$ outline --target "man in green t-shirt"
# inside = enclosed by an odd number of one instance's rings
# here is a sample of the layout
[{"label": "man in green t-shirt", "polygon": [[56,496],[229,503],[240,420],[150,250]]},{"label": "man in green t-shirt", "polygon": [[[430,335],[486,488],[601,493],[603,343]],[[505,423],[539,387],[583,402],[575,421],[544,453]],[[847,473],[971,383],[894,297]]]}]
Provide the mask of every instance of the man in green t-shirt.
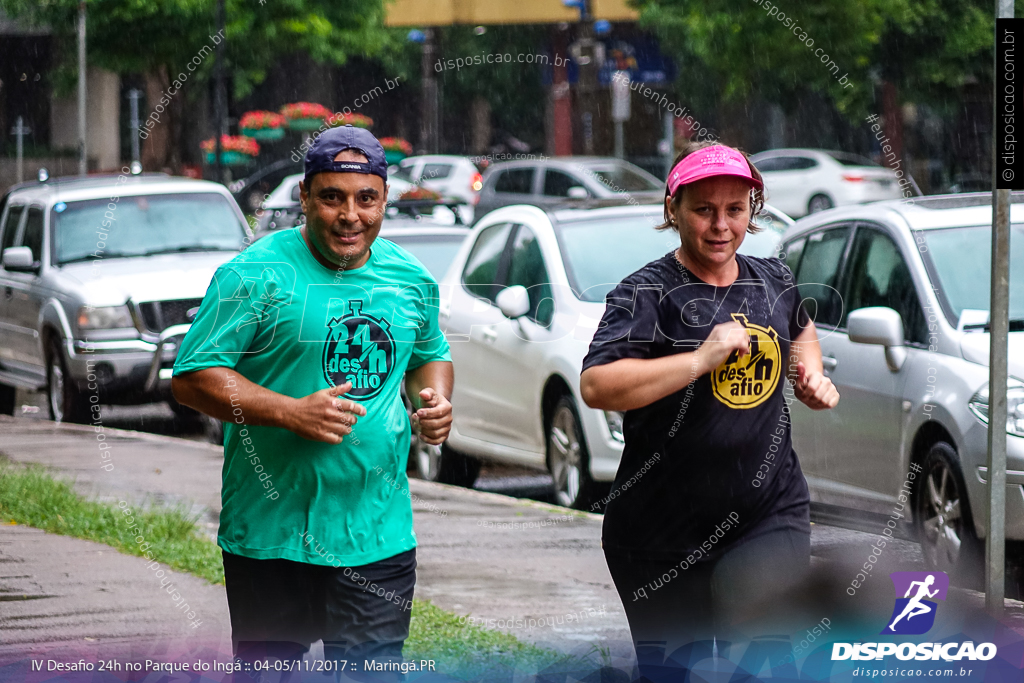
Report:
[{"label": "man in green t-shirt", "polygon": [[222,504],[218,542],[222,549],[235,655],[244,660],[299,660],[312,642],[323,639],[326,659],[398,661],[408,632],[416,565],[411,503],[405,472],[410,440],[409,419],[400,394],[403,375],[423,441],[440,445],[450,432],[453,373],[448,344],[438,324],[438,284],[414,257],[387,239],[378,239],[387,198],[387,169],[382,146],[370,132],[347,125],[321,133],[306,155],[301,197],[307,224],[263,238],[218,269],[174,365],[173,393],[180,402],[225,422]]}]

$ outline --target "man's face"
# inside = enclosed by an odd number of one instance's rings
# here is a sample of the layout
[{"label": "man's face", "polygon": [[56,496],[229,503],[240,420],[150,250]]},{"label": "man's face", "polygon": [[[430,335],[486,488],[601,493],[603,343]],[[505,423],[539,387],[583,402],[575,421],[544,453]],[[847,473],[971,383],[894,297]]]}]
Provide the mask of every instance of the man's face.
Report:
[{"label": "man's face", "polygon": [[[312,177],[308,188],[304,181],[300,182],[300,198],[306,217],[307,236],[322,256],[336,266],[345,269],[359,268],[368,260],[370,247],[380,231],[387,199],[387,187],[380,176],[356,173],[321,172]],[[344,150],[335,157],[335,161],[368,162],[364,155],[354,150]]]}]

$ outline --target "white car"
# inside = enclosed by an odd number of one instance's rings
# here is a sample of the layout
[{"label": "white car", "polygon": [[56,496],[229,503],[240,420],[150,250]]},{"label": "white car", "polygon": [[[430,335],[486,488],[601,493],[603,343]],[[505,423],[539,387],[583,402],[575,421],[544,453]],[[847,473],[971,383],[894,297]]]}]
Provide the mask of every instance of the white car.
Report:
[{"label": "white car", "polygon": [[795,218],[838,206],[901,198],[903,195],[894,171],[883,167],[862,156],[842,152],[811,149],[777,149],[759,153],[750,157],[763,176],[767,197],[775,207]]},{"label": "white car", "polygon": [[445,198],[460,199],[471,205],[475,205],[482,185],[482,175],[474,164],[466,157],[454,155],[426,155],[405,158],[399,164],[399,169],[395,177],[439,193]]},{"label": "white car", "polygon": [[[435,466],[420,467],[420,476],[472,487],[483,459],[548,470],[552,475],[555,496],[560,504],[582,508],[592,504],[614,479],[622,452],[622,413],[587,409],[579,394],[581,364],[605,309],[605,296],[621,279],[679,246],[677,234],[652,229],[664,219],[661,204],[551,210],[518,204],[490,212],[472,229],[441,282],[440,322],[448,337],[457,379],[453,390],[453,427]],[[778,243],[778,230],[763,240],[745,240],[741,252],[769,256]]]}]

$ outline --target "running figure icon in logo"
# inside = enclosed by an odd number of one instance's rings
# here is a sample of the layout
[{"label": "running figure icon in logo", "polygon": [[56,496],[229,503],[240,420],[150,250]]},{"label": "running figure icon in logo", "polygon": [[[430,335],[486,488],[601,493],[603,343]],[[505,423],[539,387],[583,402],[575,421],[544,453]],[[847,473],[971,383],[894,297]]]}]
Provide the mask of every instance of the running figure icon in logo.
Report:
[{"label": "running figure icon in logo", "polygon": [[395,353],[395,344],[389,330],[390,322],[361,312],[363,302],[359,300],[348,300],[348,314],[332,319],[328,324],[328,332],[323,351],[323,370],[326,381],[334,387],[351,381],[353,387],[343,396],[353,400],[370,399],[381,391],[394,367]]},{"label": "running figure icon in logo", "polygon": [[[903,594],[902,598],[897,597],[889,625],[880,633],[885,634],[896,634],[917,635],[926,633],[933,626],[936,614],[937,603],[927,598],[945,599],[949,584],[948,576],[943,572],[895,572],[891,574],[897,596]],[[911,622],[915,617],[923,617],[915,621]]]}]

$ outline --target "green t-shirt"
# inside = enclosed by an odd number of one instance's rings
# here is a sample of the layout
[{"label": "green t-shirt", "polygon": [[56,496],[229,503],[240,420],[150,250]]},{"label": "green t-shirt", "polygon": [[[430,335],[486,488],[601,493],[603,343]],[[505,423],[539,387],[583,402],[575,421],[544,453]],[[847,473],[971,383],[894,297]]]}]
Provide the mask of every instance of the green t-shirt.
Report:
[{"label": "green t-shirt", "polygon": [[298,227],[265,237],[217,270],[192,326],[181,345],[174,368],[174,376],[214,366],[232,368],[247,379],[270,390],[296,398],[352,380],[353,388],[345,396],[361,403],[367,411],[339,446],[307,440],[283,428],[247,425],[242,408],[234,408],[235,420],[225,424],[222,506],[218,543],[227,552],[257,559],[279,558],[329,566],[356,566],[384,559],[416,547],[406,471],[411,426],[399,392],[405,371],[432,361],[450,360],[448,344],[438,325],[438,284],[412,255],[387,239],[377,238],[365,266],[341,272],[324,267],[311,255]]}]

